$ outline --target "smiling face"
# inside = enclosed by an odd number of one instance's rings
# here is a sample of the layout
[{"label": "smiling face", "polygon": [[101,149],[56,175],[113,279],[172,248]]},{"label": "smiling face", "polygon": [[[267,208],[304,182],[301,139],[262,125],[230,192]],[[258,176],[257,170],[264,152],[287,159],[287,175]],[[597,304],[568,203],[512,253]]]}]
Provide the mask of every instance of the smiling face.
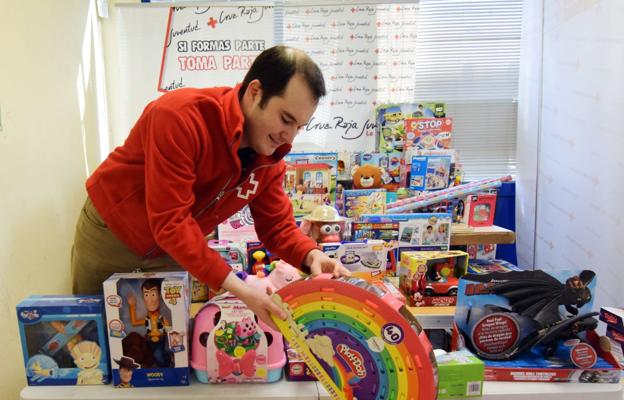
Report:
[{"label": "smiling face", "polygon": [[74,346],[71,351],[71,354],[75,363],[77,367],[83,370],[88,370],[97,368],[99,366],[101,355],[101,351],[99,347],[95,342],[87,341],[82,341]]},{"label": "smiling face", "polygon": [[306,80],[299,74],[295,74],[289,81],[282,94],[271,97],[262,106],[262,84],[257,79],[250,82],[242,98],[241,105],[245,120],[244,132],[241,147],[250,147],[259,154],[268,156],[273,154],[277,148],[285,144],[292,144],[297,133],[309,120],[316,109],[318,103]]}]

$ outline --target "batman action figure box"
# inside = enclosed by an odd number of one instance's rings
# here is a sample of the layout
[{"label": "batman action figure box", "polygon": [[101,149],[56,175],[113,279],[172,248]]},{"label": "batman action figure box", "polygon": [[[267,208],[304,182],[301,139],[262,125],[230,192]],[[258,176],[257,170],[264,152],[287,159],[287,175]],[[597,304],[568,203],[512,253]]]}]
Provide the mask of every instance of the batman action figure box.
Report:
[{"label": "batman action figure box", "polygon": [[592,311],[592,295],[596,286],[595,272],[589,270],[577,271],[550,271],[535,270],[529,271],[494,272],[483,274],[467,274],[459,282],[455,321],[462,334],[469,349],[485,361],[485,380],[501,381],[618,382],[620,372],[610,355],[601,351],[597,345],[598,337],[595,331],[598,321],[595,317],[598,313]]}]

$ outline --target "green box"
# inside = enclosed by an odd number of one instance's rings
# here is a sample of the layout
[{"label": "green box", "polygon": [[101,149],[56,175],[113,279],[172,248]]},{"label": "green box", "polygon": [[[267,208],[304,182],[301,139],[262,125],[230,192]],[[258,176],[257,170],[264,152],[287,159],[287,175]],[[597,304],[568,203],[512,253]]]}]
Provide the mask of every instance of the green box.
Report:
[{"label": "green box", "polygon": [[482,395],[482,391],[484,375],[484,363],[470,352],[465,349],[436,356],[436,360],[438,365],[439,383],[438,388],[438,399],[452,398],[479,397]]}]

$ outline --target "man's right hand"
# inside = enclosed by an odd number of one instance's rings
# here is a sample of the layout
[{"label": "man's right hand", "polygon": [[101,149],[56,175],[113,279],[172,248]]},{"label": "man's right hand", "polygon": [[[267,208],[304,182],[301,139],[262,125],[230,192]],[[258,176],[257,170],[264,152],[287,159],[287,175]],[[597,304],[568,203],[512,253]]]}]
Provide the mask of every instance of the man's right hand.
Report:
[{"label": "man's right hand", "polygon": [[276,304],[271,299],[266,293],[258,289],[247,284],[239,278],[231,271],[222,284],[222,287],[234,295],[246,304],[252,312],[273,329],[278,330],[270,316],[271,313],[284,321],[287,317],[287,313]]}]

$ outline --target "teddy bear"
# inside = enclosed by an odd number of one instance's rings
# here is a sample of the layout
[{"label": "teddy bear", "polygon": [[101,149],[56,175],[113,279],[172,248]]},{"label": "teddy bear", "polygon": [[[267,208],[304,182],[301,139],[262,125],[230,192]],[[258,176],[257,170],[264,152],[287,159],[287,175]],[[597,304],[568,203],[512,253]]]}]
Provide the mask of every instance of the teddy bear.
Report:
[{"label": "teddy bear", "polygon": [[384,169],[381,167],[369,164],[366,164],[361,166],[356,166],[352,169],[353,183],[353,189],[373,189],[382,188],[390,190],[395,190],[397,185],[390,184],[391,180]]},{"label": "teddy bear", "polygon": [[376,166],[367,164],[368,165],[356,166],[353,170],[353,185],[354,189],[362,189],[381,188],[383,183],[381,178],[383,172],[381,168]]}]

